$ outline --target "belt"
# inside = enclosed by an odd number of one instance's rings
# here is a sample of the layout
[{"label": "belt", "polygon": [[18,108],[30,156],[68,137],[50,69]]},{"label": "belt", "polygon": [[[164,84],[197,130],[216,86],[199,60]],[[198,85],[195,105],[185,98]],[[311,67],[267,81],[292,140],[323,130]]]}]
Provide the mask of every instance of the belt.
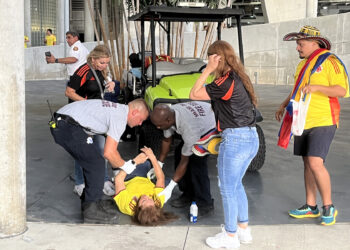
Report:
[{"label": "belt", "polygon": [[[61,120],[63,120],[70,124],[82,127],[81,125],[71,117],[67,115],[61,114],[55,112],[54,115],[54,117],[56,121]],[[85,130],[86,128],[83,127]]]}]

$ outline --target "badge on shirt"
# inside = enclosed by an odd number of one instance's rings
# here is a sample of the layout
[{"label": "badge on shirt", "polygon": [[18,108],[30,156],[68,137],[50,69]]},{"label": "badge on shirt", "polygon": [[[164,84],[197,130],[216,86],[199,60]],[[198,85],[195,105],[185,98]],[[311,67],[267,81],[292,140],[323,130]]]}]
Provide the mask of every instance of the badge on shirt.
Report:
[{"label": "badge on shirt", "polygon": [[323,68],[322,69],[322,65],[321,65],[317,68],[316,73],[320,73],[321,72]]},{"label": "badge on shirt", "polygon": [[74,52],[75,51],[78,51],[79,48],[75,46],[76,47],[73,47]]}]

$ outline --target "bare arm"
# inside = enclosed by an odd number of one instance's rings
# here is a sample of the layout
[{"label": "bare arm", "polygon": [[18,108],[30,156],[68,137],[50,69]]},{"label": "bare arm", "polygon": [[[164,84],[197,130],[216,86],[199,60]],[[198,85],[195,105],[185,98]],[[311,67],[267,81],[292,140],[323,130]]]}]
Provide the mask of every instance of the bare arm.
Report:
[{"label": "bare arm", "polygon": [[301,90],[305,93],[321,92],[323,94],[330,97],[344,97],[346,93],[346,89],[345,89],[339,85],[330,86],[316,85],[307,85]]},{"label": "bare arm", "polygon": [[193,100],[210,100],[210,98],[206,90],[204,85],[207,79],[211,72],[206,68],[205,68],[193,87],[190,92],[189,98]]},{"label": "bare arm", "polygon": [[[76,62],[79,60],[75,57],[67,57],[63,58],[58,58],[58,63],[67,64],[71,64]],[[48,63],[55,63],[56,58],[52,55],[50,56],[52,57],[46,57],[47,64]]]},{"label": "bare arm", "polygon": [[148,158],[151,162],[154,169],[155,174],[157,179],[156,186],[157,187],[165,188],[165,177],[161,167],[160,166],[151,148],[145,147],[141,149],[141,151],[145,153]]},{"label": "bare arm", "polygon": [[221,57],[215,54],[210,56],[209,57],[208,64],[198,79],[193,87],[190,92],[190,99],[195,100],[210,100],[210,98],[204,86],[206,80],[211,73],[215,71],[218,66],[218,64],[221,59]]},{"label": "bare arm", "polygon": [[67,86],[66,88],[65,95],[70,99],[74,101],[86,100],[84,98],[77,94],[75,89],[72,88]]},{"label": "bare arm", "polygon": [[164,162],[170,150],[170,148],[172,141],[172,137],[168,137],[170,138],[163,138],[161,147],[161,151],[159,157],[159,161]]},{"label": "bare arm", "polygon": [[176,183],[180,181],[183,176],[185,175],[187,168],[187,167],[189,160],[189,156],[187,156],[181,155],[181,159],[179,164],[178,165],[174,174],[173,179]]},{"label": "bare arm", "polygon": [[125,189],[125,185],[124,181],[127,174],[123,171],[119,171],[119,172],[115,177],[115,191],[117,195],[120,191],[121,191]]},{"label": "bare arm", "polygon": [[289,102],[291,97],[291,94],[289,94],[286,99],[282,102],[275,114],[275,116],[276,120],[280,122],[284,114],[285,109]]}]

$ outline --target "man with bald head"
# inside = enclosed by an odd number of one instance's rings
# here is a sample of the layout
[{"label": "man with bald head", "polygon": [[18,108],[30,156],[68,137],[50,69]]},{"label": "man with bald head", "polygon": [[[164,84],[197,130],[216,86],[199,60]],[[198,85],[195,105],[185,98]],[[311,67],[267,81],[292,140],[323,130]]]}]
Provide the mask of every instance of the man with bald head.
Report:
[{"label": "man with bald head", "polygon": [[169,197],[174,187],[179,183],[179,189],[183,192],[181,196],[169,203],[174,207],[180,208],[188,206],[189,207],[192,201],[196,201],[199,208],[199,212],[198,216],[204,216],[208,214],[214,209],[213,202],[210,192],[210,183],[208,175],[207,156],[200,157],[193,154],[192,147],[200,138],[215,128],[215,118],[210,103],[202,102],[190,102],[186,103],[181,103],[170,106],[163,104],[158,104],[154,109],[150,117],[153,124],[159,129],[164,130],[164,137],[162,141],[161,152],[159,157],[159,161],[163,162],[169,153],[173,135],[176,133],[180,135],[182,140],[175,150],[175,163],[176,171],[170,183],[163,192]]},{"label": "man with bald head", "polygon": [[[81,206],[83,215],[84,223],[96,223],[113,224],[117,223],[118,217],[117,206],[113,200],[102,200],[105,171],[105,158],[114,168],[118,168],[129,174],[137,167],[135,166],[142,163],[148,158],[144,155],[140,155],[130,160],[124,160],[117,150],[120,139],[127,125],[132,127],[141,125],[143,121],[147,119],[149,114],[148,108],[146,102],[142,99],[136,99],[126,105],[98,99],[91,99],[89,100],[77,101],[64,106],[54,114],[54,118],[50,123],[51,132],[55,142],[61,146],[82,166],[84,178],[86,185],[81,196]],[[93,135],[106,135],[106,140],[102,156],[98,145],[94,140]]]}]

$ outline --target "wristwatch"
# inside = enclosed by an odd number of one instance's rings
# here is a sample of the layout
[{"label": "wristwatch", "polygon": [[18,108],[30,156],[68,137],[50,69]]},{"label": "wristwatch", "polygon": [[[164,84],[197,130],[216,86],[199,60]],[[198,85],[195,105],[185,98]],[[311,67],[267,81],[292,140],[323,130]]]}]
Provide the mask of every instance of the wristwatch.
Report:
[{"label": "wristwatch", "polygon": [[58,58],[56,58],[55,61],[55,63],[58,63]]}]

